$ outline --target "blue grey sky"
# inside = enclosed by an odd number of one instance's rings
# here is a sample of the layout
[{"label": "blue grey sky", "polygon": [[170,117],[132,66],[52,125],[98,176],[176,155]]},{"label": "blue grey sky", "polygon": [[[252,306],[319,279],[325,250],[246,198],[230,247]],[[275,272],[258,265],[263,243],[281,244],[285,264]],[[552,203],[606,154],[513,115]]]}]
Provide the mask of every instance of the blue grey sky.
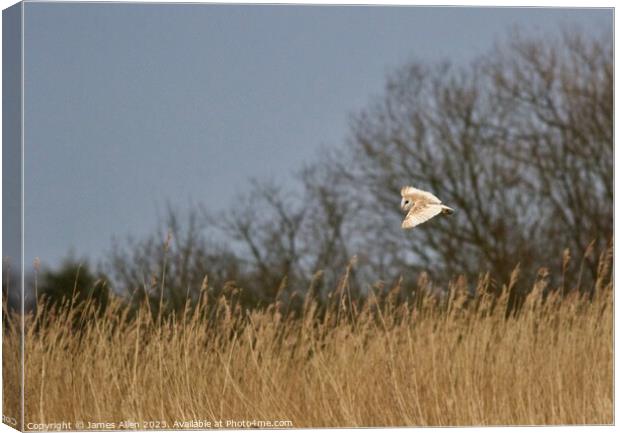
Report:
[{"label": "blue grey sky", "polygon": [[348,115],[363,108],[383,90],[386,74],[409,60],[466,62],[488,50],[515,25],[527,31],[555,34],[564,25],[578,25],[584,32],[612,31],[612,10],[383,7],[97,4],[26,3],[24,17],[25,43],[25,266],[38,256],[44,264],[56,266],[69,250],[96,261],[109,249],[112,237],[143,236],[155,228],[157,214],[168,201],[181,210],[193,201],[215,211],[228,207],[253,177],[285,182],[322,147],[339,146],[347,135]]}]

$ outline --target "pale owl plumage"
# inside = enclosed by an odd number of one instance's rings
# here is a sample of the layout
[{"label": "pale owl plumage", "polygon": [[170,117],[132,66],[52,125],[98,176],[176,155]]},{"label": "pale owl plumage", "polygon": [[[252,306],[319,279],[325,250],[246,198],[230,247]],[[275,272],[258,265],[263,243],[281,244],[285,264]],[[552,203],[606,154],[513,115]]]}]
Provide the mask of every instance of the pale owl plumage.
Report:
[{"label": "pale owl plumage", "polygon": [[429,220],[434,217],[440,214],[452,214],[455,210],[443,204],[440,199],[431,193],[409,186],[401,188],[401,210],[408,212],[401,226],[404,229],[410,229]]}]

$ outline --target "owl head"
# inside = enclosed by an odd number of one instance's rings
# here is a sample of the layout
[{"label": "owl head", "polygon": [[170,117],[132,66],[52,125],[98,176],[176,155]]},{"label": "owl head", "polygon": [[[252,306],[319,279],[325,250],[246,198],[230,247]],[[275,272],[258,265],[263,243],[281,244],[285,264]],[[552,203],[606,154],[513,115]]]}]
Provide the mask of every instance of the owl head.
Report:
[{"label": "owl head", "polygon": [[402,211],[405,212],[409,211],[412,207],[413,207],[414,203],[412,199],[407,197],[402,197],[400,206]]}]

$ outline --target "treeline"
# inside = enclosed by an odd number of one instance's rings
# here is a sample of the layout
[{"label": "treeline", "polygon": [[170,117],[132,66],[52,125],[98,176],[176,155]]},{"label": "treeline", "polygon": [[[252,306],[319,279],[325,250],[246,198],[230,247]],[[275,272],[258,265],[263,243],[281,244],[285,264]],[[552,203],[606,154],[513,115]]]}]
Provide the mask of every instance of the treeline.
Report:
[{"label": "treeline", "polygon": [[[154,307],[164,304],[178,312],[189,299],[197,299],[208,275],[208,287],[243,287],[246,305],[269,304],[275,300],[300,298],[310,287],[323,297],[339,284],[346,270],[351,297],[366,294],[370,288],[413,285],[421,276],[434,280],[439,293],[451,279],[463,274],[473,287],[482,276],[491,275],[490,287],[500,290],[518,264],[525,288],[543,274],[561,276],[549,286],[593,291],[602,256],[611,254],[613,219],[613,50],[611,34],[596,38],[567,32],[552,38],[531,38],[517,33],[468,65],[408,63],[388,76],[383,95],[351,117],[349,137],[343,145],[331,148],[299,172],[291,186],[252,181],[233,209],[216,214],[199,206],[184,213],[170,209],[156,233],[143,239],[116,243],[102,267],[107,283],[136,303],[148,298]],[[437,218],[407,233],[400,229],[399,190],[406,183],[430,190],[458,211],[450,218]],[[356,266],[347,266],[354,257]]]}]

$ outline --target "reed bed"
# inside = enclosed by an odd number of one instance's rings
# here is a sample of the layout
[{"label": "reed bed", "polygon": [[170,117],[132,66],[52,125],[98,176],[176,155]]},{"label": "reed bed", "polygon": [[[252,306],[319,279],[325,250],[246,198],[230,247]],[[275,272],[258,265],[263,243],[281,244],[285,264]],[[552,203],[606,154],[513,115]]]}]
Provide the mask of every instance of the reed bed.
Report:
[{"label": "reed bed", "polygon": [[[508,284],[494,290],[487,275],[480,278],[473,292],[462,277],[451,283],[444,297],[432,294],[431,283],[423,277],[413,288],[397,284],[382,296],[372,291],[358,302],[349,298],[347,273],[327,303],[308,295],[299,309],[287,311],[280,300],[262,309],[244,310],[236,300],[237,288],[231,287],[218,297],[210,297],[207,283],[198,300],[187,305],[184,311],[164,316],[152,313],[147,303],[136,308],[114,298],[102,313],[92,305],[70,305],[56,309],[41,308],[25,318],[25,429],[35,429],[43,423],[80,422],[97,429],[107,429],[102,423],[114,423],[115,428],[180,428],[205,427],[238,427],[308,427],[613,424],[613,289],[610,252],[603,260],[593,290],[564,290],[550,286],[544,272],[516,304],[514,295],[519,287],[518,268]],[[17,353],[19,336],[5,325],[4,353]],[[6,388],[16,380],[15,364],[4,363]],[[5,392],[5,413],[18,413],[17,400]]]}]

